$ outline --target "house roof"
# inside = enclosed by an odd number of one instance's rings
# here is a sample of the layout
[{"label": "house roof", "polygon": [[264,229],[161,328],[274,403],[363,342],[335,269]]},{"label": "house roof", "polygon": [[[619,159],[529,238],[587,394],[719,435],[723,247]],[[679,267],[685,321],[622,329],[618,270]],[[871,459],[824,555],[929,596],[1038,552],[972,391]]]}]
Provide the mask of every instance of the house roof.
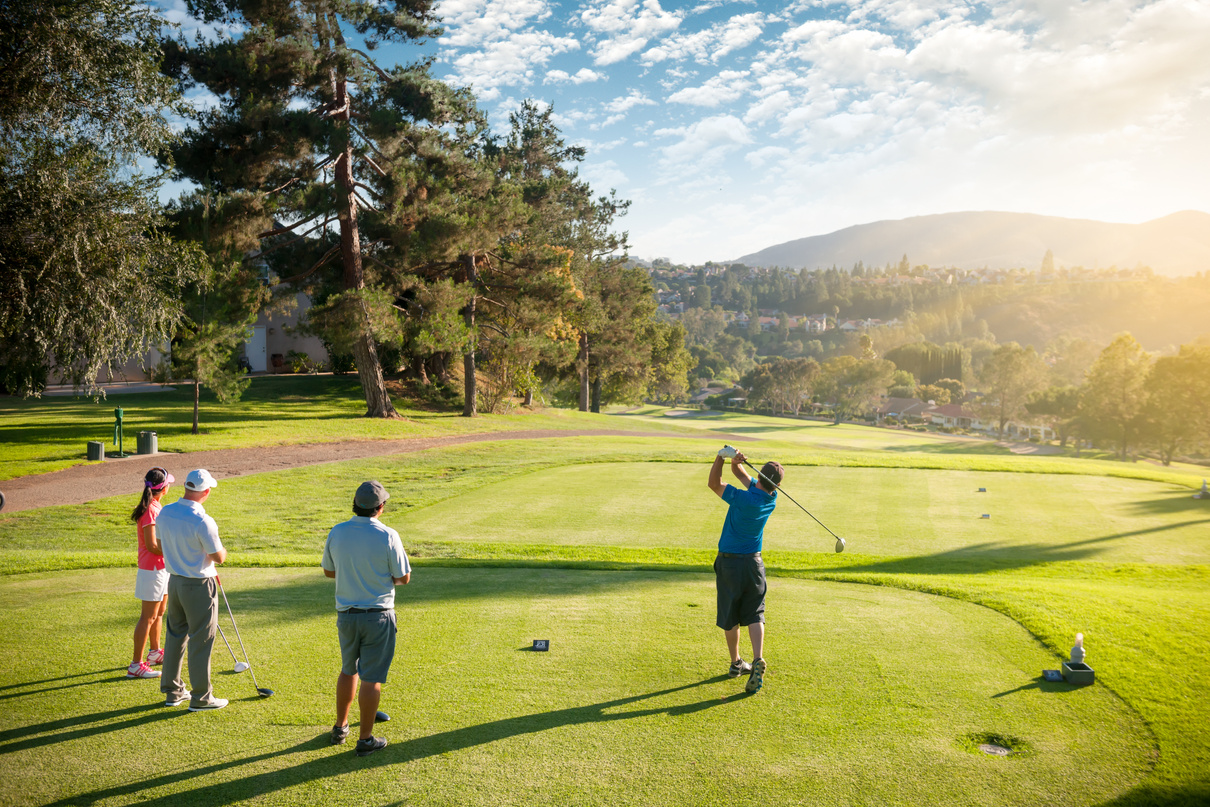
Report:
[{"label": "house roof", "polygon": [[976,418],[977,415],[965,409],[959,404],[952,404],[952,403],[934,407],[928,410],[931,413],[951,417]]},{"label": "house roof", "polygon": [[927,404],[920,399],[914,398],[890,397],[878,408],[878,414],[883,415],[892,415],[923,414],[924,410],[929,408]]}]

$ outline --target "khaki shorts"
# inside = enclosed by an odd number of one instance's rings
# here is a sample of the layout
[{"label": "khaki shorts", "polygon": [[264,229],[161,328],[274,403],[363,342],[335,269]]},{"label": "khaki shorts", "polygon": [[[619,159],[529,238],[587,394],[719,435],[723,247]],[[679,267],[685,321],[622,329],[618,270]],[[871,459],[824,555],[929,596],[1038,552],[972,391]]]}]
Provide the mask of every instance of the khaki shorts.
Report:
[{"label": "khaki shorts", "polygon": [[135,593],[137,599],[149,602],[158,602],[163,600],[167,593],[169,574],[166,570],[151,570],[139,568],[137,571]]}]

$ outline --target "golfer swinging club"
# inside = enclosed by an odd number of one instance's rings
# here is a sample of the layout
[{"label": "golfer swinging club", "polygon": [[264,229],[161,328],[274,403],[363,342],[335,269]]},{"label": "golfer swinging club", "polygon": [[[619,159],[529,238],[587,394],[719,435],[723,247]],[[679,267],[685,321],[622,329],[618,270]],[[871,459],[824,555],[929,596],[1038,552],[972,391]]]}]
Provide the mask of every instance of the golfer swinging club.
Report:
[{"label": "golfer swinging club", "polygon": [[[715,562],[717,597],[717,626],[724,631],[731,661],[728,674],[732,679],[748,672],[749,678],[744,690],[753,694],[761,689],[767,666],[763,656],[765,596],[767,587],[761,552],[764,525],[776,506],[777,489],[785,475],[782,466],[775,462],[767,462],[760,471],[761,479],[755,482],[743,467],[746,457],[732,446],[724,446],[718,453],[710,471],[708,485],[729,507],[722,530]],[[747,625],[754,660],[750,665],[741,658],[739,652],[740,625]],[[742,484],[742,490],[722,482],[723,459],[730,459],[732,472]]]}]

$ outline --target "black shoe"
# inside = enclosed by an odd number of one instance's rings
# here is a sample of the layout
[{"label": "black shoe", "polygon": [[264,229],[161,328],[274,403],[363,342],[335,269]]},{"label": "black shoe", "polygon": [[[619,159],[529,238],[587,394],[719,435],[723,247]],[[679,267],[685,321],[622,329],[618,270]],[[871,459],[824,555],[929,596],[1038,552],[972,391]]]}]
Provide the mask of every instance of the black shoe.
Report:
[{"label": "black shoe", "polygon": [[357,756],[367,756],[386,747],[388,743],[385,738],[371,736],[370,738],[364,739],[359,739],[356,745],[356,752]]},{"label": "black shoe", "polygon": [[345,743],[348,737],[350,729],[348,725],[343,726],[333,726],[331,733],[331,745],[337,745]]},{"label": "black shoe", "polygon": [[741,658],[731,664],[728,671],[728,676],[731,678],[736,678],[742,675],[748,674],[752,671],[752,667]]}]

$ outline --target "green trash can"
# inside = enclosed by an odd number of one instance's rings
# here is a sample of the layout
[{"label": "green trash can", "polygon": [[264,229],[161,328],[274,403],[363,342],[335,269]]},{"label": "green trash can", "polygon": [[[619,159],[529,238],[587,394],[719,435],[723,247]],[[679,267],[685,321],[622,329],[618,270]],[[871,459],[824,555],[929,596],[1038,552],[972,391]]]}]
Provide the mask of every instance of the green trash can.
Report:
[{"label": "green trash can", "polygon": [[156,431],[141,431],[138,433],[137,448],[137,453],[140,455],[158,454],[158,440]]},{"label": "green trash can", "polygon": [[87,444],[87,459],[90,461],[103,461],[105,457],[104,443],[99,441],[89,441]]}]

